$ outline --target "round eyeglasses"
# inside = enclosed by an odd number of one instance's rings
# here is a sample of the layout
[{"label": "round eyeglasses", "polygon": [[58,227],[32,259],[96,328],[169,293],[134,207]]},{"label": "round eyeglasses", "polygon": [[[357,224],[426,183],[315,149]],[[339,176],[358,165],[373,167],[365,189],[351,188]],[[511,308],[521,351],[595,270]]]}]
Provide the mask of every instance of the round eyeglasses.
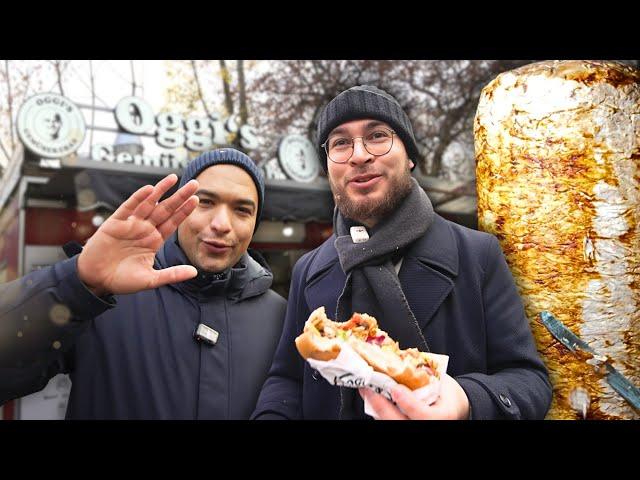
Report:
[{"label": "round eyeglasses", "polygon": [[325,150],[327,156],[333,163],[345,163],[352,157],[354,150],[355,139],[361,138],[365,149],[370,155],[379,156],[384,155],[390,151],[393,145],[393,138],[396,133],[388,129],[379,127],[366,135],[358,137],[348,137],[341,135],[335,135],[328,138],[326,142],[321,145]]}]

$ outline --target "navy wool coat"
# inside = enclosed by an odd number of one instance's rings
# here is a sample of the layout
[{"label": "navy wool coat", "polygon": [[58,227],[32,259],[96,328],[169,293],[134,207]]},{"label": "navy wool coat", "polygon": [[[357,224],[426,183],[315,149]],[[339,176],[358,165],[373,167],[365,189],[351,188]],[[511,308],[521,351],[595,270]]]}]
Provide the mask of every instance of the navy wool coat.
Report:
[{"label": "navy wool coat", "polygon": [[[538,354],[522,302],[498,242],[494,236],[457,225],[437,216],[425,235],[411,245],[405,254],[399,273],[399,279],[406,297],[431,351],[450,356],[447,373],[457,380],[468,396],[474,419],[543,419],[550,405],[552,393],[547,371]],[[319,306],[325,306],[329,317],[333,318],[338,297],[347,279],[340,265],[332,236],[321,246],[302,257],[294,268],[284,327],[268,377],[262,389],[253,418],[324,419],[337,419],[340,408],[340,390],[315,373],[298,353],[294,343],[310,313]]]}]

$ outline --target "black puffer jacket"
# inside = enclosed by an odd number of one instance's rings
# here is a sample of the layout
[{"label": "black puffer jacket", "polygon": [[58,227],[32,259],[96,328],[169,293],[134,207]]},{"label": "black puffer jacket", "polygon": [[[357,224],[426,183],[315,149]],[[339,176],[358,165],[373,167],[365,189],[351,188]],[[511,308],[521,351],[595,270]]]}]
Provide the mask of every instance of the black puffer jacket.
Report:
[{"label": "black puffer jacket", "polygon": [[[281,331],[286,305],[285,299],[269,289],[274,277],[259,255],[245,255],[224,279],[205,274],[186,282],[128,295],[112,296],[108,302],[94,296],[80,281],[77,274],[77,256],[0,286],[0,403],[43,389],[50,378],[59,373],[70,373],[73,385],[67,410],[67,419],[247,419],[251,414],[268,371]],[[156,257],[156,269],[189,263],[174,237],[167,241]],[[220,332],[215,346],[194,341],[193,333],[200,322]],[[65,312],[71,317],[65,322]]]}]

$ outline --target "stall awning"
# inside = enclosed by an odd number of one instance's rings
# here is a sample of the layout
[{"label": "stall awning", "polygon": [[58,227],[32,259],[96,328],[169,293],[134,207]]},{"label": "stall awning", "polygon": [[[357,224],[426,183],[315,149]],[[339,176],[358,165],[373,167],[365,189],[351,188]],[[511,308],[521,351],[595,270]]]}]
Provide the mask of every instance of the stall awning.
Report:
[{"label": "stall awning", "polygon": [[[328,183],[313,186],[289,181],[265,180],[265,203],[263,209],[263,219],[268,220],[288,221],[305,223],[310,221],[325,222],[331,222],[334,208],[333,198],[329,189]],[[93,170],[86,170],[76,174],[75,180],[78,209],[85,210],[95,208],[99,206],[114,209],[139,188],[149,183],[156,183],[163,175],[151,177],[147,176],[123,175]]]},{"label": "stall awning", "polygon": [[[139,167],[108,164],[87,159],[78,159],[69,165],[64,165],[52,175],[48,183],[32,187],[32,195],[41,198],[66,199],[71,203],[75,196],[76,208],[83,211],[102,207],[113,211],[134,192],[145,184],[154,184],[173,170],[150,168],[143,170]],[[305,223],[311,221],[331,223],[334,205],[328,182],[323,179],[318,183],[306,184],[291,181],[267,179],[265,183],[265,202],[262,219]],[[175,191],[175,186],[169,194]]]},{"label": "stall awning", "polygon": [[[75,198],[76,208],[83,211],[100,207],[113,210],[139,188],[147,184],[154,184],[166,175],[172,172],[180,175],[180,171],[149,167],[143,169],[138,166],[98,162],[88,159],[77,159],[72,162],[62,162],[61,168],[53,173],[49,170],[50,180],[47,184],[31,186],[32,195],[38,198],[66,198],[71,205]],[[332,223],[334,204],[327,180],[323,178],[311,184],[307,184],[286,180],[266,180],[265,204],[263,211],[263,219],[268,220],[306,223],[311,221]],[[428,177],[422,177],[417,179],[433,202],[437,212],[449,219],[472,228],[477,228],[476,212],[477,208],[475,196],[471,192],[472,183],[452,184]]]}]

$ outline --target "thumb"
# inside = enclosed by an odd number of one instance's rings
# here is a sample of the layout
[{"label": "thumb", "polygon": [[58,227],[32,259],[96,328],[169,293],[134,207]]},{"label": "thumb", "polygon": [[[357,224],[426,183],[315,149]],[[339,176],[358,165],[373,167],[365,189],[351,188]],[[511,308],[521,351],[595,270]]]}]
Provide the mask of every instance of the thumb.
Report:
[{"label": "thumb", "polygon": [[365,388],[358,388],[358,392],[363,401],[367,395],[367,389]]},{"label": "thumb", "polygon": [[196,276],[197,272],[196,268],[190,265],[181,265],[159,270],[155,270],[156,274],[149,288],[154,288],[168,284],[177,283],[188,280]]},{"label": "thumb", "polygon": [[394,402],[400,406],[403,407],[407,406],[407,402],[411,402],[412,391],[403,384],[397,384],[392,387],[391,391],[391,395]]}]

